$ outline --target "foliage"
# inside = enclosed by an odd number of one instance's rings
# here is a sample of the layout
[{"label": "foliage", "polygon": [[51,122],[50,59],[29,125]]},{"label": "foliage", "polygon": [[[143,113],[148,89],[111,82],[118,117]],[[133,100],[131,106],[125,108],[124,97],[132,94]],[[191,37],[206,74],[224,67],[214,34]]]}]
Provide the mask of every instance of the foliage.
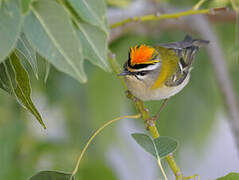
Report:
[{"label": "foliage", "polygon": [[[3,63],[1,66],[1,87],[10,94],[14,94],[21,104],[32,113],[44,128],[46,128],[39,113],[32,102],[31,97],[31,88],[29,79],[27,71],[24,68],[21,64],[19,59],[15,53],[12,53],[10,56],[8,61]],[[14,74],[14,77],[10,76]]]},{"label": "foliage", "polygon": [[17,40],[20,34],[22,24],[23,20],[22,14],[18,4],[17,5],[17,1],[11,0],[10,0],[6,2],[4,1],[1,7],[0,16],[0,20],[1,24],[0,33],[1,40],[0,47],[0,62],[4,62],[2,61],[5,60],[10,53],[14,47]]},{"label": "foliage", "polygon": [[[109,32],[105,14],[105,5],[103,0],[98,1],[95,3],[92,1],[83,1],[80,5],[74,1],[47,1],[49,0],[38,1],[22,0],[19,5],[19,2],[15,0],[9,0],[2,3],[0,14],[1,27],[0,30],[0,36],[2,37],[0,47],[0,62],[6,60],[13,50],[17,54],[21,61],[27,61],[31,66],[37,78],[37,66],[36,53],[38,53],[59,70],[71,76],[81,82],[86,82],[87,78],[84,70],[83,63],[86,58],[94,64],[106,70],[110,70],[107,59],[107,43]],[[42,123],[40,115],[35,108],[30,108],[23,103],[35,116]],[[21,79],[22,83],[29,83],[24,80],[28,80],[28,74],[25,72],[26,79]],[[18,94],[16,97],[21,102],[23,101]],[[0,88],[6,89],[2,83]]]},{"label": "foliage", "polygon": [[169,137],[166,137],[162,136],[155,139],[152,139],[147,135],[146,134],[134,133],[132,136],[140,146],[144,148],[145,150],[146,151],[153,155],[156,159],[161,158],[161,159],[168,155],[168,154],[173,153],[176,149],[178,145],[178,142],[175,140]]},{"label": "foliage", "polygon": [[216,179],[219,180],[235,180],[239,179],[239,173],[230,173],[227,175]]}]

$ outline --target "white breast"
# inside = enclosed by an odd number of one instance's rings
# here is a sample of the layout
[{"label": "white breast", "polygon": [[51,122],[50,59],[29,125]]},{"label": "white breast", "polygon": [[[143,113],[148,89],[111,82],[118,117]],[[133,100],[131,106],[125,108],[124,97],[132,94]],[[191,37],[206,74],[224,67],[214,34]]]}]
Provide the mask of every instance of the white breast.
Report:
[{"label": "white breast", "polygon": [[173,96],[178,93],[188,84],[190,77],[190,72],[185,79],[180,85],[171,87],[165,86],[157,88],[159,89],[153,90],[152,94],[148,100],[157,100],[166,99],[172,96]]},{"label": "white breast", "polygon": [[166,99],[176,94],[182,90],[187,84],[189,81],[190,77],[190,73],[189,72],[187,76],[185,79],[180,85],[176,86],[169,87],[164,85],[154,90],[151,89],[151,86],[148,86],[144,83],[132,83],[128,78],[124,79],[126,80],[126,84],[129,90],[138,98],[144,101],[153,100],[157,100]]}]

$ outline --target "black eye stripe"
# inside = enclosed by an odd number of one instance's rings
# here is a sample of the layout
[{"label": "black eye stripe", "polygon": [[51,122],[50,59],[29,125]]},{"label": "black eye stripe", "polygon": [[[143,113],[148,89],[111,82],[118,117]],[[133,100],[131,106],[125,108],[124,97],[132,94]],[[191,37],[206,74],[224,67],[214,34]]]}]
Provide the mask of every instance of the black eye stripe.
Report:
[{"label": "black eye stripe", "polygon": [[149,71],[138,71],[140,72],[136,72],[136,74],[142,76],[146,75]]}]

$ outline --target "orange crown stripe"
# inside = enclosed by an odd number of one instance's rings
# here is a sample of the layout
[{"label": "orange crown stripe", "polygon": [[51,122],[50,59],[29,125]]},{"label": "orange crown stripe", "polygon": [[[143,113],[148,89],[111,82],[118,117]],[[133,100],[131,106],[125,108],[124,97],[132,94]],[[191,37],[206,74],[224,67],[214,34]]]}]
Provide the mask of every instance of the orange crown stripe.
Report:
[{"label": "orange crown stripe", "polygon": [[151,63],[150,59],[151,59],[153,55],[155,50],[154,49],[154,48],[144,45],[140,45],[142,46],[135,46],[133,49],[131,46],[130,51],[130,55],[131,63],[132,65],[139,64],[146,64]]}]

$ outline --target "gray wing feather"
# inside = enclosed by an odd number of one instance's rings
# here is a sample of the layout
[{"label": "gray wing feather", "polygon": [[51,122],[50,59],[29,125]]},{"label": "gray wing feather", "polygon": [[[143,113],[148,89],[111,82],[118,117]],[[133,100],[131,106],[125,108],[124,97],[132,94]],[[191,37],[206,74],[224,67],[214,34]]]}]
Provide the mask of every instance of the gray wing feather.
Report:
[{"label": "gray wing feather", "polygon": [[168,43],[158,44],[161,46],[172,49],[185,49],[193,46],[198,47],[200,47],[208,44],[209,42],[208,40],[194,39],[190,36],[188,35],[186,35],[183,41],[177,42]]},{"label": "gray wing feather", "polygon": [[194,58],[196,53],[199,49],[200,47],[208,44],[210,42],[206,40],[194,39],[191,36],[187,35],[186,36],[183,41],[170,43],[162,44],[159,45],[170,49],[171,49],[175,51],[179,58],[178,69],[175,73],[166,83],[166,85],[171,86],[176,86],[183,82],[187,75],[190,71],[192,64]]}]

